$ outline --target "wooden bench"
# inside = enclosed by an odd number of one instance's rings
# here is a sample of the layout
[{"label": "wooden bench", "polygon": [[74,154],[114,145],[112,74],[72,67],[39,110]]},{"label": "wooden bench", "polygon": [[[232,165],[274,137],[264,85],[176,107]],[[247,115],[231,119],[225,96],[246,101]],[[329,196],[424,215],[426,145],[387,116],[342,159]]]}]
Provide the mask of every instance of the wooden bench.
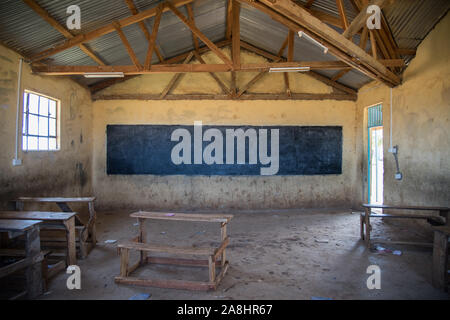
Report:
[{"label": "wooden bench", "polygon": [[450,226],[442,226],[440,227],[434,227],[433,260],[432,282],[433,286],[444,291],[448,292],[450,283],[449,278],[450,265],[449,262],[450,248],[449,244],[450,236]]},{"label": "wooden bench", "polygon": [[[114,278],[117,283],[178,289],[199,290],[215,290],[225,275],[228,269],[229,263],[226,259],[226,247],[228,246],[230,239],[227,235],[227,225],[233,216],[229,215],[204,214],[165,213],[155,212],[137,212],[130,215],[131,217],[138,218],[139,226],[139,235],[133,241],[119,244],[118,251],[121,260],[120,267],[120,276]],[[221,242],[219,247],[183,247],[152,244],[146,243],[146,232],[144,227],[144,223],[146,219],[185,221],[206,222],[217,222],[221,223]],[[145,279],[128,276],[139,267],[149,263],[188,266],[193,266],[208,267],[209,273],[209,282],[176,280]],[[140,252],[140,258],[138,262],[129,267],[129,250],[136,250]],[[179,256],[193,256],[189,259],[183,258],[163,257],[147,256],[147,253],[162,253]],[[216,277],[216,267],[222,267],[220,272]],[[191,259],[196,256],[203,259]]]},{"label": "wooden bench", "polygon": [[8,276],[20,270],[25,269],[26,289],[20,293],[10,298],[10,299],[14,300],[25,296],[31,299],[35,298],[43,293],[43,283],[41,262],[44,258],[40,248],[39,225],[43,221],[35,220],[0,220],[0,232],[7,233],[10,239],[22,234],[25,236],[25,242],[24,257],[13,263],[8,264],[0,268],[0,278]]},{"label": "wooden bench", "polygon": [[[370,247],[371,240],[378,243],[387,243],[405,245],[416,245],[432,247],[433,243],[396,241],[389,241],[382,239],[371,239],[370,234],[372,230],[372,226],[370,223],[370,218],[404,219],[420,219],[425,220],[434,226],[439,225],[444,225],[449,223],[449,218],[448,216],[450,208],[442,207],[409,206],[400,206],[382,205],[364,204],[365,212],[360,214],[360,233],[361,239],[365,241],[367,246]],[[374,213],[371,209],[407,210],[416,211],[435,211],[439,212],[439,215],[425,214],[394,214]]]},{"label": "wooden bench", "polygon": [[24,211],[24,203],[54,203],[64,212],[73,212],[68,203],[88,203],[89,218],[87,222],[82,221],[82,220],[76,212],[75,221],[75,228],[79,230],[80,254],[81,259],[87,258],[86,257],[96,244],[96,214],[94,206],[95,197],[20,197],[14,200],[16,206],[16,210],[20,211]]},{"label": "wooden bench", "polygon": [[76,244],[75,240],[76,236],[75,221],[76,212],[51,212],[29,211],[0,211],[0,219],[36,220],[40,220],[44,222],[40,227],[41,229],[53,229],[62,228],[66,233],[66,246],[67,252],[66,259],[67,265],[77,265],[76,252]]}]

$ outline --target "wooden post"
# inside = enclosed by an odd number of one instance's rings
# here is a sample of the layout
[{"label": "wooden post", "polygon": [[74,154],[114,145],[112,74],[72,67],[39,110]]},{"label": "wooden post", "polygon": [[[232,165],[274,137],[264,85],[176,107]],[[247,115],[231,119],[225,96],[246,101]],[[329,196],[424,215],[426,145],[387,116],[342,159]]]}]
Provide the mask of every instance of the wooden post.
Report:
[{"label": "wooden post", "polygon": [[[63,222],[65,227],[66,227],[67,249],[67,265],[76,265],[77,260],[76,257],[76,249],[75,228],[75,219],[76,218],[72,217],[68,220]],[[81,235],[80,236],[80,247],[82,246]]]},{"label": "wooden post", "polygon": [[439,289],[444,290],[448,289],[448,252],[449,247],[448,244],[448,235],[443,232],[436,230],[434,233],[433,256],[432,282],[433,286]]},{"label": "wooden post", "polygon": [[42,270],[41,261],[35,262],[34,260],[40,253],[40,244],[39,227],[36,225],[29,229],[25,231],[25,257],[30,260],[30,264],[26,270],[26,276],[27,294],[29,299],[33,299],[40,295],[43,291]]},{"label": "wooden post", "polygon": [[360,214],[360,236],[361,240],[364,240],[365,236],[364,238],[364,223],[365,215]]},{"label": "wooden post", "polygon": [[93,201],[90,201],[88,204],[89,211],[90,217],[89,222],[90,228],[90,232],[92,244],[92,246],[95,246],[97,241],[96,238],[96,214]]},{"label": "wooden post", "polygon": [[129,253],[129,249],[127,248],[119,248],[120,250],[120,257],[121,261],[120,268],[120,276],[123,277],[127,277],[128,275],[128,271]]},{"label": "wooden post", "polygon": [[371,229],[370,222],[370,218],[371,208],[365,208],[365,239],[367,247],[370,247],[370,233]]},{"label": "wooden post", "polygon": [[[225,240],[227,236],[227,223],[222,223],[221,226],[221,238],[222,242],[225,241]],[[226,260],[226,249],[224,249],[222,253],[221,262],[222,268],[225,264]]]},{"label": "wooden post", "polygon": [[214,283],[215,281],[215,261],[213,256],[212,255],[208,257],[209,275],[209,279],[210,283]]},{"label": "wooden post", "polygon": [[[144,243],[148,242],[147,241],[147,236],[145,228],[145,219],[143,218],[138,218],[139,224],[139,242]],[[146,263],[147,261],[147,252],[145,251],[140,251],[140,264],[142,265]]]}]

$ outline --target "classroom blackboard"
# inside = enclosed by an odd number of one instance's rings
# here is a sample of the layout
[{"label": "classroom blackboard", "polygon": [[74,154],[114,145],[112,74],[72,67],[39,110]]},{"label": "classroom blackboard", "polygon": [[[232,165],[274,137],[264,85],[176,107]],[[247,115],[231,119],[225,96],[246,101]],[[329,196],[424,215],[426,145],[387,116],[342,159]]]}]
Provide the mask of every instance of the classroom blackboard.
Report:
[{"label": "classroom blackboard", "polygon": [[[191,146],[194,146],[194,126],[178,125],[107,125],[107,174],[114,175],[140,175],[144,174],[157,175],[219,175],[244,176],[261,175],[261,168],[268,167],[259,161],[255,164],[249,164],[249,140],[246,140],[245,150],[246,154],[246,164],[237,164],[237,144],[235,140],[235,158],[233,164],[226,164],[225,154],[226,142],[226,130],[234,130],[241,129],[245,132],[250,129],[258,133],[265,129],[268,133],[267,143],[268,155],[272,149],[271,140],[273,129],[278,130],[279,158],[278,170],[275,175],[325,175],[342,173],[342,126],[336,126],[202,126],[202,134],[209,129],[218,129],[223,135],[223,164],[190,163],[174,164],[171,157],[172,150],[180,141],[171,141],[171,136],[176,129],[184,129],[191,134],[192,140]],[[206,148],[210,141],[201,141],[202,149]],[[194,159],[194,147],[191,147],[191,159]],[[257,146],[257,152],[261,148],[260,139]]]}]

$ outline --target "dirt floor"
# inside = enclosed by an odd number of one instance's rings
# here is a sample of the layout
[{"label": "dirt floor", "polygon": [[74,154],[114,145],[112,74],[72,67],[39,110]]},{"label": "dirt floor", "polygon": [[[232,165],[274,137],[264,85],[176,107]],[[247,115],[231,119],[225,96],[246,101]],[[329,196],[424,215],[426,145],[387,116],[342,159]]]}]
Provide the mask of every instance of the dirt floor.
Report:
[{"label": "dirt floor", "polygon": [[[82,290],[68,290],[66,286],[68,275],[62,272],[53,279],[47,292],[41,299],[127,299],[139,293],[151,293],[151,299],[310,299],[317,297],[336,299],[449,299],[449,295],[433,288],[431,282],[432,250],[428,248],[383,245],[384,249],[401,250],[401,255],[395,255],[391,252],[379,252],[367,249],[359,236],[359,213],[348,210],[272,210],[235,213],[228,229],[231,241],[227,254],[231,268],[216,291],[202,292],[121,285],[114,284],[114,278],[119,272],[119,259],[115,244],[107,244],[104,240],[126,241],[137,235],[136,220],[129,217],[129,212],[98,212],[98,245],[85,260],[78,260],[82,275]],[[219,223],[168,222],[155,220],[148,223],[149,241],[162,244],[203,246],[218,243],[220,236]],[[373,223],[373,236],[382,235],[387,238],[398,240],[431,241],[432,237],[426,224],[409,226],[401,222],[384,222],[376,219]],[[203,268],[150,265],[134,271],[133,275],[190,280],[208,280],[208,271]],[[366,283],[369,276],[366,272],[368,265],[378,265],[381,269],[381,290],[368,290]]]}]

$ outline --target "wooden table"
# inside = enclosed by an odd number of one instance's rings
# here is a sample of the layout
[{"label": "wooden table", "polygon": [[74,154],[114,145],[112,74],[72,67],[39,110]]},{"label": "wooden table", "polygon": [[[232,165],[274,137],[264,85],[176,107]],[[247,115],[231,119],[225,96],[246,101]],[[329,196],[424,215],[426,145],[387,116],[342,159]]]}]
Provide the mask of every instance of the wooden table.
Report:
[{"label": "wooden table", "polygon": [[19,199],[14,200],[16,204],[16,210],[23,211],[24,203],[55,203],[64,212],[74,212],[67,203],[88,203],[89,219],[87,223],[83,222],[77,214],[75,218],[76,225],[81,225],[85,227],[79,233],[80,245],[80,256],[83,260],[96,244],[96,228],[95,224],[96,220],[96,214],[94,206],[95,197],[22,197],[17,198]]},{"label": "wooden table", "polygon": [[[361,239],[365,241],[367,246],[370,247],[370,240],[371,242],[370,234],[372,227],[370,223],[370,218],[392,218],[399,219],[403,218],[410,219],[422,219],[426,220],[430,223],[437,225],[449,225],[450,223],[449,216],[450,208],[446,207],[418,206],[402,206],[384,205],[364,204],[365,212],[360,215],[360,231]],[[372,209],[406,210],[417,211],[435,211],[439,212],[439,216],[430,214],[429,215],[419,214],[380,214],[372,213]],[[395,244],[404,244],[428,246],[432,247],[432,243],[403,242],[397,241],[388,241],[380,239],[376,239],[377,242],[382,243],[388,242]]]},{"label": "wooden table", "polygon": [[450,253],[450,248],[449,244],[450,236],[450,226],[443,226],[439,227],[434,227],[433,260],[432,282],[433,286],[439,289],[444,290],[448,292],[449,286],[449,261],[448,257]]},{"label": "wooden table", "polygon": [[[138,212],[130,214],[130,216],[138,219],[139,225],[139,235],[130,242],[118,244],[118,250],[121,258],[120,271],[120,276],[114,278],[117,283],[167,288],[197,290],[215,290],[225,275],[228,268],[229,263],[226,259],[226,248],[230,240],[227,234],[227,225],[233,217],[232,215],[214,214],[160,213],[162,212]],[[217,247],[179,247],[151,244],[147,243],[147,236],[145,228],[145,221],[148,219],[173,221],[212,222],[217,222],[221,224],[221,244]],[[209,271],[209,282],[153,279],[141,279],[128,276],[140,266],[148,263],[191,266],[207,266]],[[150,252],[159,253],[166,253],[175,255],[202,256],[208,259],[201,260],[159,257],[150,257],[146,254]],[[129,250],[136,250],[140,251],[140,258],[138,262],[129,267]],[[220,273],[216,276],[216,267],[221,267]]]},{"label": "wooden table", "polygon": [[39,224],[43,221],[37,220],[0,220],[0,232],[7,232],[10,238],[23,234],[25,237],[25,257],[15,262],[0,268],[0,279],[22,269],[26,269],[25,275],[26,279],[26,291],[25,291],[10,299],[18,298],[26,295],[28,298],[32,299],[43,293],[43,286],[41,262],[43,258],[40,247]]},{"label": "wooden table", "polygon": [[28,211],[0,211],[0,219],[34,220],[38,220],[46,222],[40,228],[52,228],[54,223],[64,226],[66,231],[67,247],[67,255],[66,259],[67,265],[77,265],[76,250],[75,220],[76,212],[50,212]]}]

